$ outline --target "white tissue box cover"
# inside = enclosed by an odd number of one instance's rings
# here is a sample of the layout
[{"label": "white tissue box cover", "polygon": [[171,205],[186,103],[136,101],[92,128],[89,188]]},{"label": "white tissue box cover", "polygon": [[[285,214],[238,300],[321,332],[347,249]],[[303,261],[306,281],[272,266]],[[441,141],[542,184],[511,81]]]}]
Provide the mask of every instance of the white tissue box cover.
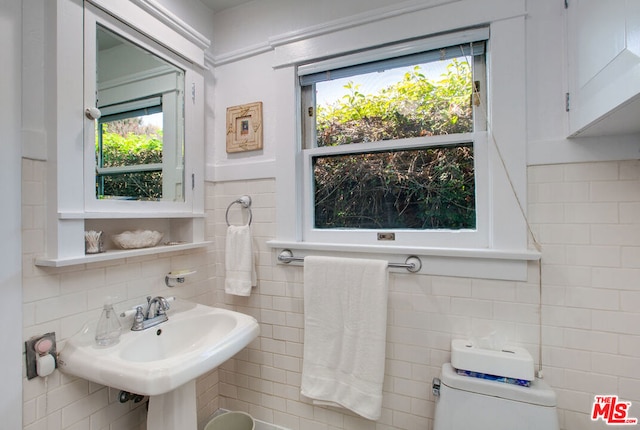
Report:
[{"label": "white tissue box cover", "polygon": [[451,364],[454,368],[487,374],[525,380],[534,380],[534,364],[533,359],[526,349],[518,347],[507,346],[499,350],[484,349],[473,345],[471,341],[458,339],[452,341]]}]

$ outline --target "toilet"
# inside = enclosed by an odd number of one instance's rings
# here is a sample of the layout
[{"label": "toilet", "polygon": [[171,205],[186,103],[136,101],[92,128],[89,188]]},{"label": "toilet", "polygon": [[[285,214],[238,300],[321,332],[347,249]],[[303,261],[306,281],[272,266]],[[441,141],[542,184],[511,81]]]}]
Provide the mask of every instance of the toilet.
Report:
[{"label": "toilet", "polygon": [[[557,413],[555,392],[543,380],[533,377],[533,361],[527,351],[519,348],[497,351],[490,351],[474,348],[468,342],[458,341],[456,346],[452,345],[452,363],[446,363],[442,366],[440,378],[434,378],[433,391],[436,398],[436,404],[433,430],[558,430],[559,426]],[[528,386],[517,385],[526,381],[520,378],[523,374],[532,376]],[[502,375],[499,380],[483,379],[484,374],[495,375]],[[504,372],[496,372],[496,363],[506,369]],[[464,370],[454,366],[465,365]],[[492,373],[486,371],[487,367],[492,368]],[[500,382],[506,380],[510,382]]]}]

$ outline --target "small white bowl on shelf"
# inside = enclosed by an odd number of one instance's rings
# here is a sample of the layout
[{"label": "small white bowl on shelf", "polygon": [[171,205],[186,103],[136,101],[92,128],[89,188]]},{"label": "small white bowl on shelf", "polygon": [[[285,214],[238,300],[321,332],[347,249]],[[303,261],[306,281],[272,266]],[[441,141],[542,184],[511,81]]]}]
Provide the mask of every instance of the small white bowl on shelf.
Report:
[{"label": "small white bowl on shelf", "polygon": [[163,237],[163,233],[161,232],[149,230],[136,230],[134,231],[127,231],[111,236],[111,238],[115,245],[123,249],[135,249],[153,247],[157,245]]}]

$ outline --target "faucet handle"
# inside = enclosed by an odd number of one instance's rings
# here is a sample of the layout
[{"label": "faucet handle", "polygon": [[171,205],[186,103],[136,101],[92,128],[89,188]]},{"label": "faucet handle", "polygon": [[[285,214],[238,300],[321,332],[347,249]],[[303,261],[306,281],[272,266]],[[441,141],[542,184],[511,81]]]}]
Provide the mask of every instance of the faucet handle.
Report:
[{"label": "faucet handle", "polygon": [[137,308],[136,306],[136,313],[134,317],[133,324],[131,330],[141,330],[143,326],[144,320],[145,319],[142,307],[138,306]]},{"label": "faucet handle", "polygon": [[137,306],[139,307],[136,307],[136,313],[134,317],[134,322],[141,322],[144,320],[144,316],[142,307],[141,306]]},{"label": "faucet handle", "polygon": [[158,298],[157,296],[158,301],[156,313],[158,315],[162,315],[166,313],[166,311],[170,309],[170,306],[167,300],[163,297],[159,296]]}]

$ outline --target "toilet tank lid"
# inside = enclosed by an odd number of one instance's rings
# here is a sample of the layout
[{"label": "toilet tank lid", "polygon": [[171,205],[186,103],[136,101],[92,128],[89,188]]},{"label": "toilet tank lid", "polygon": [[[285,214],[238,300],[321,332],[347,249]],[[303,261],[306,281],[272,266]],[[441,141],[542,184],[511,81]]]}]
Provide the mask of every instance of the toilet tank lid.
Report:
[{"label": "toilet tank lid", "polygon": [[534,362],[532,356],[526,349],[514,346],[504,348],[497,350],[488,349],[476,346],[472,342],[460,339],[454,339],[451,345],[451,363],[454,368],[511,378],[530,381],[534,379]]},{"label": "toilet tank lid", "polygon": [[451,388],[507,399],[515,401],[525,402],[542,406],[553,407],[557,406],[556,394],[546,382],[540,379],[536,378],[532,381],[530,387],[524,387],[512,384],[482,379],[463,375],[459,375],[450,363],[446,363],[442,366],[441,379],[441,383]]}]

